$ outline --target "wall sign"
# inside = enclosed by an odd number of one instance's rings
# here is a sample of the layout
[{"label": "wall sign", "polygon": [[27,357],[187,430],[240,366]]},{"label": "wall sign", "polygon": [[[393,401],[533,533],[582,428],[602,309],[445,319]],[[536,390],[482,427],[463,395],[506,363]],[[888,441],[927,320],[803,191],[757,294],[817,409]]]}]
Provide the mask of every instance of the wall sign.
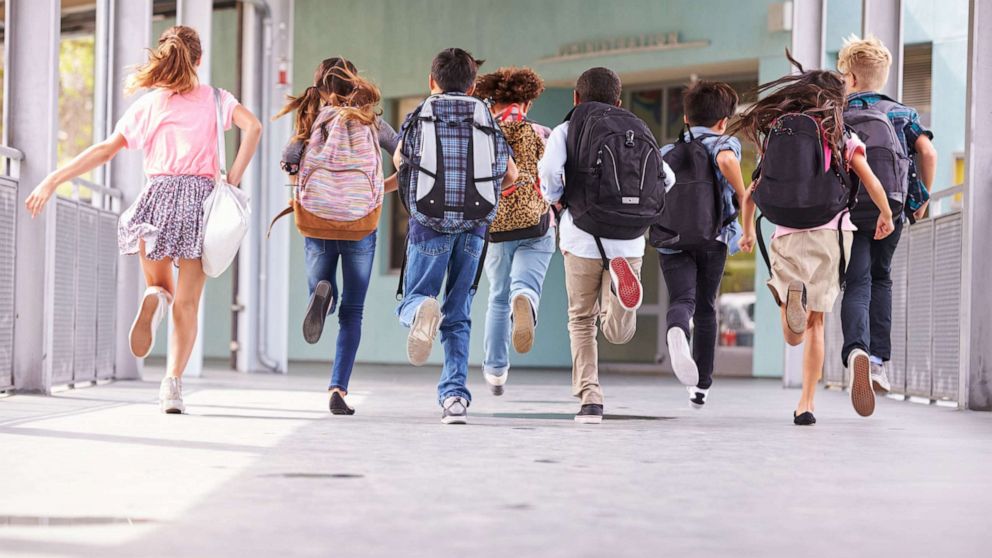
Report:
[{"label": "wall sign", "polygon": [[556,62],[601,56],[659,51],[668,50],[705,47],[710,44],[710,40],[701,40],[686,42],[682,42],[678,32],[670,32],[584,41],[569,43],[561,46],[557,54],[539,59],[540,62]]}]

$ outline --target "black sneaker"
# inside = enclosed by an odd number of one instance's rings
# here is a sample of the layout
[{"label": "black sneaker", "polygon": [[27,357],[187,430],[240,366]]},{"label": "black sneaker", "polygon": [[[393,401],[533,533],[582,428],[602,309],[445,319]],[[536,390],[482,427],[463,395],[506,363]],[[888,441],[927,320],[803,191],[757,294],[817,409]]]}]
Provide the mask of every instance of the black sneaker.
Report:
[{"label": "black sneaker", "polygon": [[465,398],[458,396],[452,396],[444,399],[442,407],[442,423],[447,424],[467,424],[467,408],[470,404]]},{"label": "black sneaker", "polygon": [[321,336],[327,314],[333,299],[332,288],[330,282],[322,279],[316,286],[310,300],[306,314],[303,323],[303,336],[307,343],[314,344],[318,342]]},{"label": "black sneaker", "polygon": [[575,422],[587,424],[598,424],[602,422],[604,410],[603,412],[603,404],[583,404],[574,418]]},{"label": "black sneaker", "polygon": [[808,411],[797,415],[794,410],[794,424],[803,426],[806,425],[813,425],[816,423],[816,419],[812,413]]},{"label": "black sneaker", "polygon": [[355,414],[355,409],[349,406],[339,391],[332,391],[329,400],[329,409],[332,415],[351,415]]}]

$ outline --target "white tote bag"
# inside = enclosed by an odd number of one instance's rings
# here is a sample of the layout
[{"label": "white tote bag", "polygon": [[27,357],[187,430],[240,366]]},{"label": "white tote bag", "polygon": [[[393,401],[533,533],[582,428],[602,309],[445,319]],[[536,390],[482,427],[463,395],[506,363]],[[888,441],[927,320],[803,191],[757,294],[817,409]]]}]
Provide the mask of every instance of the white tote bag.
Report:
[{"label": "white tote bag", "polygon": [[244,191],[229,184],[226,179],[226,158],[220,92],[214,88],[214,94],[217,117],[217,146],[219,167],[220,171],[214,188],[209,196],[203,201],[204,221],[203,242],[201,263],[205,274],[210,277],[219,277],[230,265],[236,256],[242,241],[248,232],[250,212],[250,198]]}]

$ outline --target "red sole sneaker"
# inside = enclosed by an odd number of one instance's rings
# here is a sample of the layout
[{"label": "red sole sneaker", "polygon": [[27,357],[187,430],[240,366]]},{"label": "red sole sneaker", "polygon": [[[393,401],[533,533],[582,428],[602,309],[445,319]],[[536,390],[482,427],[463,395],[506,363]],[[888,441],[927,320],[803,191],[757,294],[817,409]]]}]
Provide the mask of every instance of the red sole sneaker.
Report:
[{"label": "red sole sneaker", "polygon": [[871,416],[875,409],[875,396],[870,375],[870,362],[868,356],[863,353],[853,356],[851,365],[852,373],[850,390],[852,403],[854,408],[858,415],[865,417]]},{"label": "red sole sneaker", "polygon": [[612,258],[609,263],[609,269],[612,281],[612,287],[622,307],[630,311],[636,310],[642,305],[643,293],[641,283],[628,262],[625,258]]}]

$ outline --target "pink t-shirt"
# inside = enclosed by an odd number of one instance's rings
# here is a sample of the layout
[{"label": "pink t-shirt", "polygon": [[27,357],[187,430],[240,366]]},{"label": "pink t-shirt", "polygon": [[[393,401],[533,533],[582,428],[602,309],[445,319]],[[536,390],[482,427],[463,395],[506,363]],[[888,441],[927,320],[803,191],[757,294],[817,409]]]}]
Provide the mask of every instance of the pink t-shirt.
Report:
[{"label": "pink t-shirt", "polygon": [[[136,100],[117,123],[115,130],[124,136],[128,149],[139,149],[143,151],[144,171],[147,176],[168,175],[216,176],[218,172],[216,133],[216,115],[213,88],[207,85],[201,85],[187,94],[179,94],[159,89],[149,91]],[[238,99],[221,88],[222,117],[225,131],[231,128],[234,109],[239,105]]]},{"label": "pink t-shirt", "polygon": [[[842,211],[827,223],[820,226],[807,229],[797,229],[777,225],[772,239],[797,232],[813,231],[818,230],[837,230],[840,223],[840,230],[849,231],[854,231],[858,229],[851,220],[850,211]],[[866,144],[852,131],[845,143],[845,158],[846,166],[848,166],[852,158],[858,153],[864,154],[866,149]],[[825,170],[829,170],[831,162],[832,154],[828,142],[824,142],[824,150]]]}]

